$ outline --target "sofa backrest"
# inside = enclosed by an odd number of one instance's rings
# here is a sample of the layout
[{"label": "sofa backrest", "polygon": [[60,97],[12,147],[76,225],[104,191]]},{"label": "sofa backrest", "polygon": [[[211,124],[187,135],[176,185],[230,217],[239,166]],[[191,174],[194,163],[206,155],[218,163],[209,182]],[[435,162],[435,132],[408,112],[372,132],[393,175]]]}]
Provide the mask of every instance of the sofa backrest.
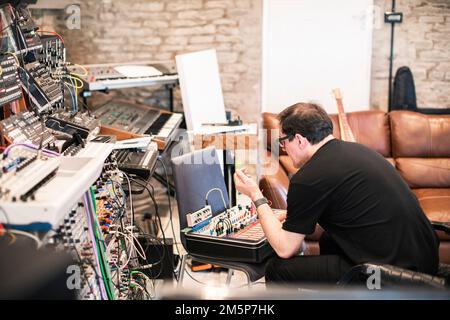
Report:
[{"label": "sofa backrest", "polygon": [[349,124],[353,132],[357,142],[362,144],[379,153],[385,157],[391,157],[391,148],[390,133],[389,120],[388,116],[385,112],[376,110],[371,110],[369,111],[364,111],[348,113],[347,116]]},{"label": "sofa backrest", "polygon": [[390,120],[393,156],[396,158],[401,157],[443,157],[450,158],[450,115],[427,115],[409,111],[394,111],[390,113]]},{"label": "sofa backrest", "polygon": [[450,115],[426,115],[409,111],[392,111],[390,115],[392,150],[396,163],[397,169],[409,185],[413,188],[450,187]]},{"label": "sofa backrest", "polygon": [[[349,124],[358,142],[378,152],[394,165],[411,188],[450,188],[450,115],[425,115],[420,113],[408,111],[394,111],[388,114],[382,111],[372,110],[368,111],[347,113]],[[263,127],[267,129],[279,129],[279,124],[275,114],[263,113]],[[330,114],[334,127],[333,134],[336,138],[340,138],[340,133],[337,114]],[[270,139],[268,139],[268,149],[270,149]],[[281,149],[280,156],[285,154]]]}]

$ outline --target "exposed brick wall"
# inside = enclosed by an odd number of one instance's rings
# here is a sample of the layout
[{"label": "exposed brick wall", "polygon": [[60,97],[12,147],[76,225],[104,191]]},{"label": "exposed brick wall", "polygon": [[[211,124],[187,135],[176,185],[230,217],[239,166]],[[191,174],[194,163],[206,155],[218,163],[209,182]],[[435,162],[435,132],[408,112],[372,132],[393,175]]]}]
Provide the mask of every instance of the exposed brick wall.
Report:
[{"label": "exposed brick wall", "polygon": [[[262,0],[138,0],[134,1],[124,0],[81,0],[81,30],[69,30],[64,26],[65,13],[61,11],[35,10],[34,14],[39,23],[49,28],[53,27],[65,37],[68,56],[68,60],[82,64],[91,63],[121,62],[151,60],[165,60],[168,66],[174,63],[175,54],[213,48],[217,50],[226,109],[236,110],[248,121],[257,120],[260,108],[261,56]],[[149,103],[165,104],[165,93],[161,91],[153,93],[150,98],[150,89],[131,89],[122,92],[128,95],[133,95],[141,101]],[[177,109],[180,109],[180,94],[178,89],[175,93],[177,100]]]},{"label": "exposed brick wall", "polygon": [[[262,0],[116,0],[81,0],[81,30],[68,30],[63,23],[66,15],[63,11],[35,10],[33,14],[44,28],[61,32],[66,39],[69,60],[79,63],[121,62],[143,60],[166,60],[173,64],[175,54],[211,48],[217,48],[226,107],[238,111],[245,120],[255,120],[260,113],[261,63]],[[419,107],[450,108],[450,4],[449,0],[398,0],[396,9],[404,13],[404,22],[395,29],[395,55],[394,72],[399,66],[407,65],[412,69],[415,79]],[[381,23],[381,28],[374,30],[373,41],[371,95],[371,107],[387,110],[387,87],[390,28],[387,24]],[[122,92],[146,103],[166,105],[167,97],[164,91],[153,91],[146,89],[127,90]],[[374,0],[374,4],[381,8],[380,14],[390,10],[391,0]],[[176,91],[177,109],[181,109],[180,91]]]},{"label": "exposed brick wall", "polygon": [[[405,22],[395,27],[394,61],[393,76],[398,68],[402,66],[409,66],[412,71],[415,82],[418,107],[435,108],[450,108],[450,0],[402,0],[396,2],[396,11],[403,12]],[[384,23],[381,29],[374,30],[373,39],[372,70],[371,97],[371,106],[387,111],[389,53],[390,47],[390,25]],[[382,13],[391,9],[392,0],[375,0],[374,4],[380,7]]]}]

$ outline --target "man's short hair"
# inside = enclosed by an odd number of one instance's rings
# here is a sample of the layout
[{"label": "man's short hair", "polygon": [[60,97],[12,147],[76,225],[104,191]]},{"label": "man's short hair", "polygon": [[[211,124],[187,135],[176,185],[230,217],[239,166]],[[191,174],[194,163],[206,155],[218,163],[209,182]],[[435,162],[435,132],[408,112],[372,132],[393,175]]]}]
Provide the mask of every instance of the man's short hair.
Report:
[{"label": "man's short hair", "polygon": [[299,134],[306,138],[311,144],[315,144],[321,141],[333,132],[333,124],[330,118],[324,109],[318,105],[313,103],[297,103],[287,108],[280,113],[279,112],[278,118],[282,130],[284,134],[292,136]]}]

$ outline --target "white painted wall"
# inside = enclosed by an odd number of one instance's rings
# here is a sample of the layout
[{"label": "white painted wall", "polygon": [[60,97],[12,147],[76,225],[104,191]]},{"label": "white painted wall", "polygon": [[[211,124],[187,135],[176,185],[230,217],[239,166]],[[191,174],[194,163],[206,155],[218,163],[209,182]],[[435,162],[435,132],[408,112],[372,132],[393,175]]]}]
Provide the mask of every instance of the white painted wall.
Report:
[{"label": "white painted wall", "polygon": [[344,107],[346,111],[369,110],[371,60],[372,46],[372,25],[373,0],[264,0],[263,17],[263,58],[262,111],[277,112],[297,102],[317,101],[330,113],[336,113],[336,105],[332,92],[332,88],[340,88],[343,96]]}]

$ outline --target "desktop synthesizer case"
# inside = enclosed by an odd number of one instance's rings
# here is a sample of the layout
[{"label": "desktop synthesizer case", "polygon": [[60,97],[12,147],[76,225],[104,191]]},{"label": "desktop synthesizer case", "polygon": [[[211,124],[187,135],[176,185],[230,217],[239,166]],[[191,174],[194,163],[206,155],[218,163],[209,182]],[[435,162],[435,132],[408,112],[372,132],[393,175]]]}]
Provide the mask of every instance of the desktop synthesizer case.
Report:
[{"label": "desktop synthesizer case", "polygon": [[185,232],[187,251],[191,254],[207,258],[222,260],[229,260],[238,262],[257,263],[263,262],[266,259],[273,254],[273,250],[265,237],[256,241],[254,240],[243,239],[227,237],[219,237],[197,234],[191,231]]}]

